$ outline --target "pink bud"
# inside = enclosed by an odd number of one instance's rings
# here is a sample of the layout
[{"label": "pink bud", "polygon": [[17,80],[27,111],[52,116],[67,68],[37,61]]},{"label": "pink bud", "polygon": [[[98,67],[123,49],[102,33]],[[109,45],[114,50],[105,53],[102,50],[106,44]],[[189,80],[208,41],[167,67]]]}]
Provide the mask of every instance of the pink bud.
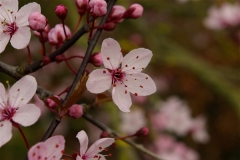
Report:
[{"label": "pink bud", "polygon": [[[53,108],[57,107],[57,103],[56,105],[55,101],[51,100],[53,99],[47,98],[46,102],[49,107]],[[53,96],[55,97],[60,100],[62,99],[58,96],[56,95],[55,95]]]},{"label": "pink bud", "polygon": [[103,0],[92,0],[89,2],[90,12],[93,17],[100,17],[105,15],[107,11],[107,3]]},{"label": "pink bud", "polygon": [[38,12],[33,12],[33,14],[32,12],[28,18],[29,25],[31,29],[36,31],[41,32],[43,31],[47,24],[47,20],[45,16]]},{"label": "pink bud", "polygon": [[142,16],[143,11],[143,7],[139,4],[132,4],[125,13],[123,17],[126,18],[131,18],[136,19]]},{"label": "pink bud", "polygon": [[107,31],[111,31],[115,29],[116,27],[116,23],[112,22],[110,22],[105,24],[104,23],[103,29]]},{"label": "pink bud", "polygon": [[138,130],[135,134],[135,136],[142,137],[147,136],[149,133],[149,129],[146,127],[142,127],[142,128]]},{"label": "pink bud", "polygon": [[78,13],[81,15],[84,15],[88,8],[88,1],[90,0],[75,0],[76,5],[78,9]]},{"label": "pink bud", "polygon": [[[63,25],[61,24],[57,24],[56,26],[49,31],[48,36],[48,37],[50,44],[59,46],[60,45],[66,40],[65,33],[64,35]],[[67,37],[71,37],[71,32],[69,28],[65,25],[65,26]]]},{"label": "pink bud", "polygon": [[100,136],[100,138],[108,138],[109,136],[109,134],[107,132],[103,131]]},{"label": "pink bud", "polygon": [[103,65],[103,63],[102,56],[100,52],[96,52],[92,54],[89,60],[89,62],[93,64],[94,66],[99,67]]},{"label": "pink bud", "polygon": [[81,105],[75,104],[73,105],[69,108],[69,113],[68,111],[69,116],[71,116],[73,118],[80,118],[83,114],[83,110]]},{"label": "pink bud", "polygon": [[[39,38],[41,42],[45,42],[48,41],[48,33],[50,29],[50,28],[49,24],[47,24],[43,31],[41,33],[41,34],[37,31],[33,31],[34,35],[38,37],[39,37]],[[41,36],[41,35],[42,33],[43,38],[43,40]]]},{"label": "pink bud", "polygon": [[125,7],[124,7],[120,5],[117,5],[113,6],[113,8],[108,18],[107,22],[110,22],[119,23],[123,21],[123,18],[122,18],[126,10]]},{"label": "pink bud", "polygon": [[66,18],[68,11],[68,10],[63,4],[59,4],[61,5],[56,6],[55,11],[56,15],[62,20],[64,20]]}]

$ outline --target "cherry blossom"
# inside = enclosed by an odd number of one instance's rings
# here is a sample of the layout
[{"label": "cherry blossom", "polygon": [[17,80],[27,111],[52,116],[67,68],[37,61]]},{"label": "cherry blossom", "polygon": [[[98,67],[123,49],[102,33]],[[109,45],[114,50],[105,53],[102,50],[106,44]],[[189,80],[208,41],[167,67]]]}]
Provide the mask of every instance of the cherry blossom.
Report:
[{"label": "cherry blossom", "polygon": [[77,156],[76,160],[95,160],[93,159],[100,160],[105,160],[105,159],[104,155],[98,154],[98,153],[102,151],[107,147],[111,145],[114,141],[114,139],[112,138],[102,138],[98,140],[89,147],[89,149],[87,149],[88,147],[88,137],[85,131],[80,131],[77,135],[76,137],[79,139],[80,145],[80,155]]},{"label": "cherry blossom", "polygon": [[44,142],[40,142],[31,147],[28,153],[28,159],[31,160],[60,160],[61,156],[62,157],[65,146],[65,140],[63,136],[57,135],[59,136],[55,136],[51,137]]},{"label": "cherry blossom", "polygon": [[11,139],[12,135],[12,123],[17,124],[19,124],[23,126],[29,126],[35,123],[38,119],[40,115],[40,109],[33,104],[27,104],[35,94],[37,87],[37,83],[34,77],[27,75],[18,81],[10,88],[8,92],[6,92],[4,87],[2,83],[0,83],[0,147],[6,143]]},{"label": "cherry blossom", "polygon": [[11,44],[14,48],[19,49],[21,49],[25,47],[29,44],[31,36],[28,19],[29,15],[34,12],[41,12],[41,10],[40,5],[34,2],[29,4],[25,5],[18,11],[18,0],[1,0],[0,3],[0,54],[4,51],[6,46],[9,41],[9,39]]},{"label": "cherry blossom", "polygon": [[89,78],[86,84],[87,88],[90,92],[98,94],[107,90],[113,85],[112,96],[113,102],[118,106],[121,111],[125,112],[129,112],[129,109],[132,104],[130,93],[132,93],[136,96],[144,96],[152,94],[156,91],[156,86],[153,80],[146,74],[140,72],[147,66],[150,61],[153,53],[149,50],[144,48],[135,49],[131,51],[124,57],[122,55],[120,46],[118,42],[113,39],[109,38],[103,41],[101,50],[103,62],[105,69],[99,69],[95,70],[89,74]]}]

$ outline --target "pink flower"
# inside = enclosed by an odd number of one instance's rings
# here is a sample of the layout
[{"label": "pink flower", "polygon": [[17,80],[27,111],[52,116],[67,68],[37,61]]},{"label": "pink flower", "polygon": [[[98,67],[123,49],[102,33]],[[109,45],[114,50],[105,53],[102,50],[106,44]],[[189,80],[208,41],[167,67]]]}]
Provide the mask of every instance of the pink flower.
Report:
[{"label": "pink flower", "polygon": [[64,137],[59,135],[60,136],[55,136],[51,137],[44,142],[40,142],[31,147],[28,153],[28,159],[31,160],[60,160],[61,156],[62,157],[65,146],[65,141]]},{"label": "pink flower", "polygon": [[45,28],[47,24],[47,20],[45,16],[38,12],[33,12],[33,14],[32,12],[28,18],[29,25],[31,29],[39,32],[42,32]]},{"label": "pink flower", "polygon": [[75,118],[79,118],[83,115],[83,111],[82,106],[78,104],[76,104],[72,105],[69,109],[69,113],[68,113],[71,117]]},{"label": "pink flower", "polygon": [[94,66],[99,67],[103,65],[102,57],[100,52],[96,52],[92,54],[89,60],[89,62],[93,64]]},{"label": "pink flower", "polygon": [[142,16],[143,11],[143,7],[139,4],[132,4],[125,13],[124,16],[124,18],[131,18],[136,19]]},{"label": "pink flower", "polygon": [[80,155],[77,155],[77,156],[76,160],[90,160],[94,159],[98,160],[103,160],[105,159],[104,155],[98,154],[98,153],[102,151],[109,146],[114,142],[114,138],[102,138],[98,140],[89,147],[89,149],[87,149],[88,147],[88,137],[85,131],[80,131],[77,135],[76,137],[79,139],[80,145]]},{"label": "pink flower", "polygon": [[34,12],[41,12],[41,10],[40,5],[34,2],[28,4],[24,6],[18,11],[18,0],[1,0],[0,5],[0,54],[4,51],[9,40],[12,46],[17,49],[21,49],[25,47],[29,44],[31,36],[30,30],[28,26],[29,25],[28,18],[29,15]]},{"label": "pink flower", "polygon": [[87,10],[88,6],[88,1],[90,0],[75,0],[76,5],[78,9],[78,12],[80,15],[84,15]]},{"label": "pink flower", "polygon": [[19,124],[23,126],[29,126],[33,124],[37,121],[40,116],[40,109],[33,104],[27,104],[32,98],[34,95],[36,91],[37,87],[37,83],[34,77],[27,75],[22,78],[18,81],[10,88],[8,92],[6,92],[4,87],[2,83],[0,83],[0,136],[0,147],[6,143],[11,139],[12,135],[11,131],[12,127],[12,122]]},{"label": "pink flower", "polygon": [[91,0],[89,3],[90,13],[91,13],[93,17],[100,17],[105,15],[107,11],[107,2],[106,4],[105,0]]},{"label": "pink flower", "polygon": [[86,84],[87,88],[90,92],[98,94],[107,90],[113,85],[112,96],[113,102],[118,106],[121,111],[125,112],[129,112],[129,109],[132,104],[131,98],[130,96],[130,92],[137,96],[144,96],[152,94],[156,91],[156,86],[153,80],[146,74],[140,72],[147,66],[150,61],[152,56],[152,52],[150,50],[142,48],[136,49],[129,52],[123,59],[120,46],[118,42],[113,39],[109,38],[103,41],[101,50],[103,62],[105,69],[98,69],[94,71],[89,74],[89,78]]},{"label": "pink flower", "polygon": [[[63,44],[66,39],[63,28],[62,24],[56,24],[58,25],[54,25],[56,26],[50,30],[48,34],[48,37],[50,44],[55,45],[59,45]],[[67,37],[70,37],[71,36],[71,32],[69,28],[65,25],[65,26]]]},{"label": "pink flower", "polygon": [[126,10],[125,7],[124,7],[120,5],[117,5],[113,6],[112,10],[107,20],[107,22],[112,22],[119,23],[123,21],[123,18],[122,18]]},{"label": "pink flower", "polygon": [[64,20],[66,18],[68,11],[68,10],[63,4],[59,4],[61,5],[56,6],[55,11],[56,15],[62,20]]}]

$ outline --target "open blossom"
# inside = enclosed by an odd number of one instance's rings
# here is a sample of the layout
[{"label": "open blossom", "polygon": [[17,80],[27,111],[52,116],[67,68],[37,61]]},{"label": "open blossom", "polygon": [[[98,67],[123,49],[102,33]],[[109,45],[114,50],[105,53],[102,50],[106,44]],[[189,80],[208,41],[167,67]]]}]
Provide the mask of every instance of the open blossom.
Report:
[{"label": "open blossom", "polygon": [[27,75],[22,78],[18,81],[10,88],[8,92],[6,92],[4,87],[2,83],[0,83],[0,147],[6,143],[11,139],[12,135],[11,128],[12,130],[12,123],[21,124],[19,125],[25,126],[29,126],[35,123],[38,119],[40,115],[40,109],[33,104],[27,104],[35,94],[37,87],[37,83],[34,77]]},{"label": "open blossom", "polygon": [[102,138],[98,140],[94,143],[88,148],[88,137],[85,131],[80,131],[77,135],[76,137],[79,139],[80,145],[80,155],[77,155],[76,160],[95,160],[93,159],[100,160],[105,160],[105,159],[104,155],[98,154],[98,153],[102,151],[109,146],[114,142],[114,138]]},{"label": "open blossom", "polygon": [[90,73],[89,78],[86,84],[88,90],[93,93],[100,93],[110,89],[111,86],[113,86],[112,95],[113,102],[118,106],[121,111],[126,112],[130,112],[129,108],[131,107],[132,103],[130,95],[130,92],[137,96],[144,96],[152,94],[156,91],[156,86],[153,80],[146,74],[140,72],[147,66],[150,61],[152,56],[152,52],[150,50],[142,48],[131,50],[124,58],[122,55],[120,46],[118,42],[113,39],[109,38],[103,41],[101,50],[103,62],[105,69],[98,69]]},{"label": "open blossom", "polygon": [[0,53],[4,51],[9,40],[12,46],[17,49],[21,49],[25,47],[29,44],[31,36],[30,29],[28,26],[29,25],[28,18],[29,15],[34,12],[41,12],[41,10],[40,5],[34,2],[29,4],[25,5],[18,11],[18,0],[1,0],[0,3]]},{"label": "open blossom", "polygon": [[65,141],[64,137],[59,135],[60,136],[55,136],[51,137],[44,142],[40,142],[31,147],[28,153],[28,159],[31,160],[60,160],[61,156],[62,157],[65,146]]}]

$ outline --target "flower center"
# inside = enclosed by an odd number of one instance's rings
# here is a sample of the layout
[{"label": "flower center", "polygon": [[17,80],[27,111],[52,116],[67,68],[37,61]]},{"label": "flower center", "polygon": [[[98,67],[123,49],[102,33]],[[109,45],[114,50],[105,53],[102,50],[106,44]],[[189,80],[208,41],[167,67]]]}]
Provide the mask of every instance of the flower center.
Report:
[{"label": "flower center", "polygon": [[1,22],[3,29],[4,27],[3,32],[3,33],[7,34],[11,36],[17,31],[18,27],[17,27],[15,22],[11,23],[6,23],[6,21],[3,21]]},{"label": "flower center", "polygon": [[1,111],[2,117],[1,121],[2,120],[11,120],[15,113],[16,113],[16,109],[12,107],[7,107]]},{"label": "flower center", "polygon": [[122,72],[120,68],[117,69],[112,71],[112,84],[115,84],[117,82],[122,81],[123,77],[124,79],[125,73],[126,72]]}]

